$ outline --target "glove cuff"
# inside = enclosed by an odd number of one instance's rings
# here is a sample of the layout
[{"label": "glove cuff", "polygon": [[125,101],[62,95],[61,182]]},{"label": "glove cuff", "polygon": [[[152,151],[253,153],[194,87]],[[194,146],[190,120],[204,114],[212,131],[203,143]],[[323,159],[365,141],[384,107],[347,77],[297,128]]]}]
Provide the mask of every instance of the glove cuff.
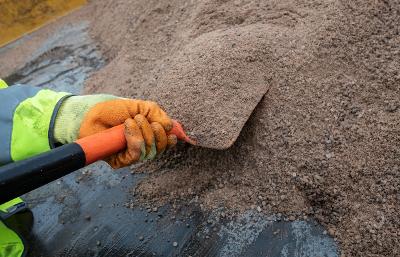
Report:
[{"label": "glove cuff", "polygon": [[97,95],[75,96],[70,97],[65,100],[60,107],[55,120],[54,129],[54,138],[56,142],[63,144],[74,142],[78,137],[81,124],[86,114],[92,107],[98,103],[119,98],[115,96],[103,94]]}]

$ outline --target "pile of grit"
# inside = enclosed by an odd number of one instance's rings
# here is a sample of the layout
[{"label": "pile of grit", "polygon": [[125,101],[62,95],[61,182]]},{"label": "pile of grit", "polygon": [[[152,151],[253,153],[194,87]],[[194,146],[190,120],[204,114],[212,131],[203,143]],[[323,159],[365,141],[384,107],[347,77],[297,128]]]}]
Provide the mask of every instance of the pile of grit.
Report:
[{"label": "pile of grit", "polygon": [[343,256],[400,256],[400,5],[398,1],[284,0],[200,0],[196,1],[178,0],[165,1],[143,0],[102,0],[91,3],[95,20],[92,24],[91,33],[101,45],[110,62],[86,83],[87,93],[106,92],[128,97],[156,100],[172,117],[180,119],[195,138],[211,143],[218,134],[231,135],[235,130],[228,121],[242,116],[248,102],[252,103],[264,93],[256,88],[269,89],[252,114],[234,145],[227,150],[216,150],[180,145],[156,161],[133,167],[134,171],[151,173],[134,191],[140,201],[155,204],[171,203],[177,205],[195,201],[207,210],[224,208],[226,212],[235,214],[251,208],[268,214],[281,213],[292,218],[314,217],[338,240]]}]

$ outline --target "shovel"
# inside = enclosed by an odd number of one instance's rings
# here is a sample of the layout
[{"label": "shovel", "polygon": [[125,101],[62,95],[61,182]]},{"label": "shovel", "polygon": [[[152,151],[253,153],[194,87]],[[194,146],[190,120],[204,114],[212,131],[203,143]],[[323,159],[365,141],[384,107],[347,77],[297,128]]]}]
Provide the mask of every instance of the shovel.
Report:
[{"label": "shovel", "polygon": [[[16,162],[0,167],[0,203],[4,203],[31,191],[53,181],[87,165],[103,159],[126,148],[126,141],[124,133],[124,125],[122,124],[101,132],[78,140],[73,143],[64,145],[28,159]],[[195,145],[197,143],[190,139],[185,133],[180,123],[173,119],[173,129],[168,133],[176,135],[179,140]]]}]

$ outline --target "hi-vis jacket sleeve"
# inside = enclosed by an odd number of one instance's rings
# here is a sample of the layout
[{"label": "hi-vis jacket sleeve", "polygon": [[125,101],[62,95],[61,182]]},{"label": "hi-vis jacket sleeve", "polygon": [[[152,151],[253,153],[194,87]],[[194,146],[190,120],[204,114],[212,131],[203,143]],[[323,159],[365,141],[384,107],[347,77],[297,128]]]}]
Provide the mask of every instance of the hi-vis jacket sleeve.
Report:
[{"label": "hi-vis jacket sleeve", "polygon": [[63,100],[69,96],[69,93],[60,92],[23,85],[16,85],[8,87],[6,83],[0,79],[0,166],[15,161],[22,160],[49,150],[53,147],[53,131],[54,121],[58,110]]}]

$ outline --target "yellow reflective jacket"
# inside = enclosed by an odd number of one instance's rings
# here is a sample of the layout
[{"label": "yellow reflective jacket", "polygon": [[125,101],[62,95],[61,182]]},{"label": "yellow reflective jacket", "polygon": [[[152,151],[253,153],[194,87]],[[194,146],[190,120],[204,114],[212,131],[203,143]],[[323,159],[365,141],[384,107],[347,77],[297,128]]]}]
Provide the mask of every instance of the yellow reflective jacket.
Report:
[{"label": "yellow reflective jacket", "polygon": [[7,87],[3,80],[0,92],[0,165],[28,158],[51,149],[53,145],[53,128],[56,114],[63,100],[71,94],[67,93],[61,93],[46,89],[22,85],[15,85],[11,87]]},{"label": "yellow reflective jacket", "polygon": [[[71,94],[55,92],[51,90],[21,85],[15,85],[9,88],[4,81],[0,79],[0,166],[16,161],[25,159],[49,150],[54,147],[53,136],[53,128],[56,115],[61,103]],[[6,203],[0,203],[0,257],[20,257],[26,255],[26,247],[24,241],[18,233],[7,226],[7,218],[20,212],[26,209],[22,199],[18,198]]]}]

